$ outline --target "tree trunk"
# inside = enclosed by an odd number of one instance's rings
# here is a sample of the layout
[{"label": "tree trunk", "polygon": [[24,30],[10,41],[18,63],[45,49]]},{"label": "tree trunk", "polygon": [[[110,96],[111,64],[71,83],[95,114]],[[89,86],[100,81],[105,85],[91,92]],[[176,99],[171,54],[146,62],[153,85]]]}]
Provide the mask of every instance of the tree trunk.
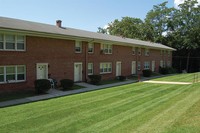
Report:
[{"label": "tree trunk", "polygon": [[191,51],[189,50],[187,58],[186,71],[189,72],[189,65],[190,55]]}]

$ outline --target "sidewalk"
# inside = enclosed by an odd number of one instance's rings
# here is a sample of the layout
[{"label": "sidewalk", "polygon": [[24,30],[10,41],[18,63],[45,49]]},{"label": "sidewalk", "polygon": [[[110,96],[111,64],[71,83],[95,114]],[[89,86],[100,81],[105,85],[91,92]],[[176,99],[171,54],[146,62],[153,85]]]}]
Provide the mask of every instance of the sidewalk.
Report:
[{"label": "sidewalk", "polygon": [[70,95],[75,94],[86,92],[90,91],[97,90],[105,88],[127,84],[138,82],[135,80],[127,80],[127,81],[110,84],[102,85],[99,86],[93,85],[86,83],[83,82],[79,83],[74,83],[77,85],[84,86],[85,88],[75,90],[65,91],[58,90],[54,89],[50,89],[47,93],[49,94],[40,95],[38,96],[28,97],[20,99],[11,100],[2,102],[0,102],[0,108],[3,107],[11,106],[21,104],[32,102],[44,100],[58,97]]}]

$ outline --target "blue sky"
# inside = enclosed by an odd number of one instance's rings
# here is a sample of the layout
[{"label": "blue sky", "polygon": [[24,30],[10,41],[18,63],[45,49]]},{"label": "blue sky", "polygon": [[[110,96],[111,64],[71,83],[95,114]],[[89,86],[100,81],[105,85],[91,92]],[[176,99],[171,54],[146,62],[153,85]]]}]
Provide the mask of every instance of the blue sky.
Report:
[{"label": "blue sky", "polygon": [[[157,5],[167,0],[0,0],[0,16],[4,17],[8,17],[21,19],[26,20],[37,22],[45,23],[54,25],[56,20],[62,20],[62,26],[92,31],[96,32],[98,27],[104,27],[108,23],[116,19],[121,19],[121,17],[129,16],[130,17],[135,17],[139,18],[144,19],[147,12],[153,8],[153,5]],[[168,0],[168,6],[170,7],[174,6],[174,0]]]}]

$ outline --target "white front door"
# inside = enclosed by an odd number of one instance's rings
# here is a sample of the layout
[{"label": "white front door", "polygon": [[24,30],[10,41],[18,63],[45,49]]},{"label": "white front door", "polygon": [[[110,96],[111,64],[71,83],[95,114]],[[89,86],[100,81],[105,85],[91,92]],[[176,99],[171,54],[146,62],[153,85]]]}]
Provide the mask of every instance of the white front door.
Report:
[{"label": "white front door", "polygon": [[74,82],[81,81],[82,81],[82,63],[74,63]]},{"label": "white front door", "polygon": [[132,74],[136,74],[136,61],[132,61]]},{"label": "white front door", "polygon": [[36,76],[37,74],[37,79],[47,79],[48,77],[48,64],[46,63],[37,63],[36,68],[37,73]]},{"label": "white front door", "polygon": [[152,72],[155,72],[155,61],[152,61]]},{"label": "white front door", "polygon": [[116,62],[116,76],[121,76],[121,62]]}]

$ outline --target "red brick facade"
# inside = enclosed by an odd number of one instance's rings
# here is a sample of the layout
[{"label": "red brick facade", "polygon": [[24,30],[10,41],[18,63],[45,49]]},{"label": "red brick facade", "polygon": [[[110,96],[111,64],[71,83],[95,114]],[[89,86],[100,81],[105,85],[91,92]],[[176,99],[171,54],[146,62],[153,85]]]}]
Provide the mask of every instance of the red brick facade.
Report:
[{"label": "red brick facade", "polygon": [[[139,60],[141,64],[141,70],[135,72],[139,73],[143,70],[145,61],[150,61],[150,70],[151,68],[151,63],[154,59],[156,65],[154,70],[158,72],[160,64],[160,60],[163,60],[167,65],[167,61],[171,61],[171,52],[169,53],[161,54],[160,49],[153,49],[149,48],[150,52],[149,56],[144,55],[145,48],[141,47],[143,53],[139,56],[136,51],[135,55],[132,54],[132,47],[121,44],[112,44],[112,54],[105,54],[101,52],[101,44],[97,42],[94,42],[94,53],[88,53],[88,42],[82,42],[82,53],[75,53],[75,41],[73,40],[56,39],[52,38],[42,37],[26,36],[26,51],[0,51],[0,66],[17,65],[26,65],[26,81],[19,83],[0,83],[0,91],[18,89],[34,88],[34,82],[36,79],[36,63],[48,63],[48,74],[51,74],[51,77],[56,79],[58,82],[62,79],[66,78],[74,80],[74,62],[81,62],[83,67],[82,70],[82,80],[86,82],[87,74],[87,63],[93,63],[93,68],[94,74],[100,74],[100,63],[105,62],[112,62],[112,72],[107,74],[102,74],[102,79],[114,78],[116,75],[116,62],[119,61],[121,62],[121,75],[127,76],[131,74],[132,65],[132,61],[136,61],[136,64]],[[136,67],[137,70],[137,64]]]}]

